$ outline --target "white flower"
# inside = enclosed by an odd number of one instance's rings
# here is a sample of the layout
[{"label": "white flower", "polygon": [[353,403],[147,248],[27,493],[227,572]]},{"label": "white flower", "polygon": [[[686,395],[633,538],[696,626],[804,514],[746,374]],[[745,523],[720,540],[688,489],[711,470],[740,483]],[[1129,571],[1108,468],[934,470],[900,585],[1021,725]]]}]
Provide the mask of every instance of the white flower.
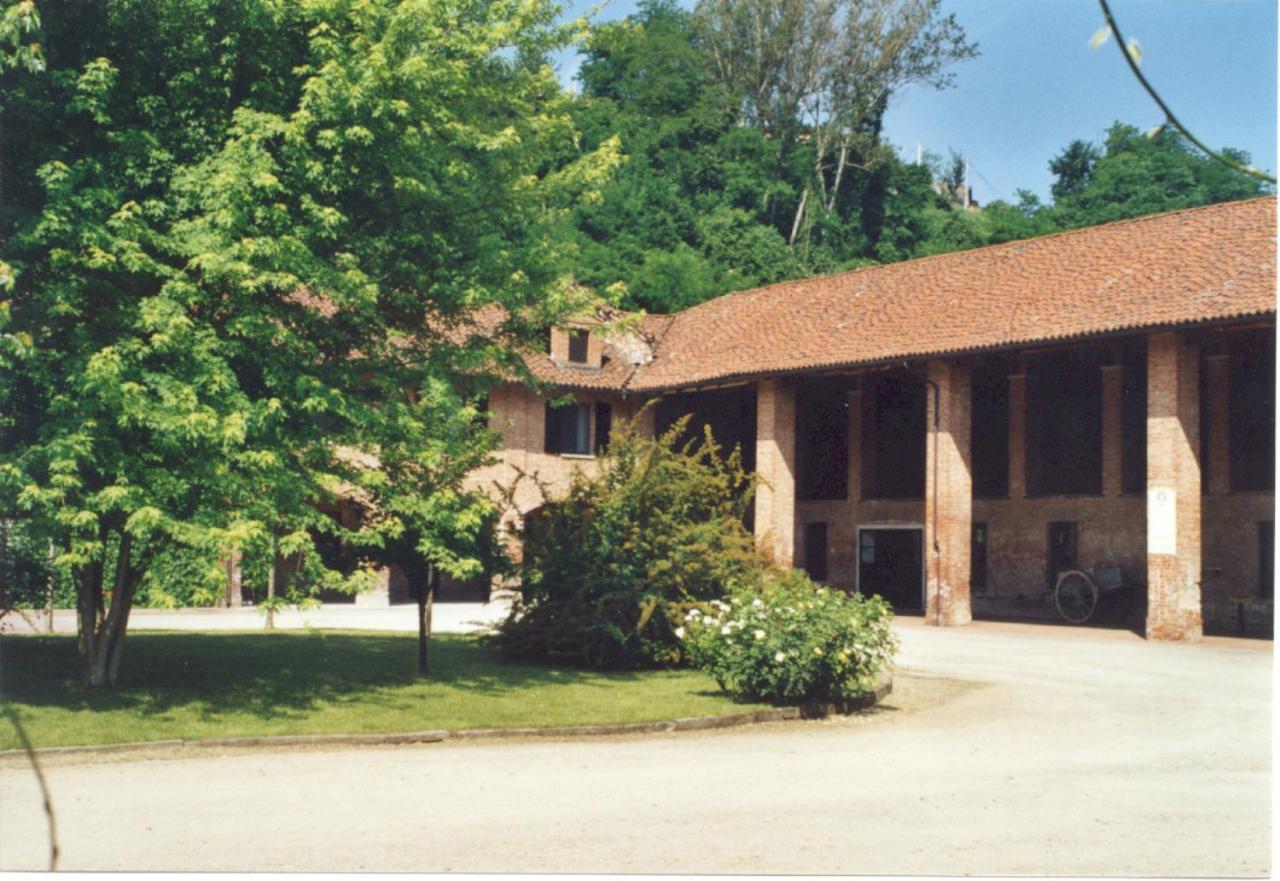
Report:
[{"label": "white flower", "polygon": [[780,662],[784,661],[786,657],[785,653],[779,650],[775,655],[775,661]]},{"label": "white flower", "polygon": [[763,640],[765,637],[765,632],[758,629],[754,631],[754,635],[756,640]]},{"label": "white flower", "polygon": [[758,598],[755,598],[752,603],[753,607],[759,608],[763,606],[762,600]]},{"label": "white flower", "polygon": [[727,624],[721,628],[721,635],[730,635],[731,629]]},{"label": "white flower", "polygon": [[813,650],[814,654],[820,657],[823,653],[821,648],[815,646]]},{"label": "white flower", "polygon": [[674,632],[678,639],[683,639],[685,634],[685,629],[682,627],[677,627]]}]

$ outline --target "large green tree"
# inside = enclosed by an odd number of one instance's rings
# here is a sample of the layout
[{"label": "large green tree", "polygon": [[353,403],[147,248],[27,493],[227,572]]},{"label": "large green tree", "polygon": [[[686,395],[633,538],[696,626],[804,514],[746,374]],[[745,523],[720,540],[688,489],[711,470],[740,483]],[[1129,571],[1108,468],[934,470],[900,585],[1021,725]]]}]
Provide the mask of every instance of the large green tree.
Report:
[{"label": "large green tree", "polygon": [[[407,529],[422,535],[424,556],[465,573],[469,565],[428,537],[469,529],[469,506],[408,504],[406,499],[458,492],[448,460],[487,442],[479,423],[438,418],[465,406],[464,397],[421,390],[456,387],[456,378],[520,370],[509,353],[558,317],[565,304],[563,216],[612,166],[613,142],[584,155],[546,53],[567,39],[546,0],[315,0],[290,4],[261,0],[53,0],[40,4],[45,71],[9,64],[0,83],[0,258],[12,270],[0,394],[13,419],[0,425],[0,516],[22,518],[75,578],[87,685],[115,682],[133,596],[153,559],[177,546],[214,556],[259,540],[313,563],[316,537],[327,533],[359,548]],[[369,486],[380,524],[346,527],[324,512],[354,487]],[[395,491],[372,485],[384,451],[390,464],[417,461],[416,481]],[[488,306],[499,317],[478,337],[465,331],[471,316]],[[304,569],[314,587],[340,579],[317,564]]]},{"label": "large green tree", "polygon": [[[1178,131],[1163,126],[1146,135],[1134,126],[1117,122],[1109,128],[1101,148],[1075,140],[1049,164],[1055,175],[1053,217],[1056,226],[1070,228],[1261,195],[1272,190],[1267,184],[1200,153]],[[1249,165],[1249,154],[1228,147],[1220,152],[1242,165]]]},{"label": "large green tree", "polygon": [[[692,14],[669,0],[649,0],[632,17],[595,26],[582,49],[581,94],[573,109],[588,145],[618,135],[627,161],[596,203],[581,207],[575,215],[580,240],[575,269],[581,281],[601,289],[620,284],[630,306],[672,312],[729,291],[875,261],[910,256],[926,229],[922,211],[935,201],[927,169],[901,163],[878,137],[887,97],[910,82],[946,85],[945,65],[972,52],[955,22],[937,14],[935,3],[751,4],[731,9],[708,3]],[[750,58],[762,53],[786,76],[796,76],[782,59],[810,52],[808,27],[835,29],[821,45],[821,68],[812,81],[752,86],[723,55],[730,50]],[[811,23],[760,45],[734,37],[731,18],[739,14],[775,15]],[[841,103],[838,116],[813,111],[835,95]],[[758,96],[765,93],[793,95],[787,104]],[[865,28],[867,42],[855,39]]]}]

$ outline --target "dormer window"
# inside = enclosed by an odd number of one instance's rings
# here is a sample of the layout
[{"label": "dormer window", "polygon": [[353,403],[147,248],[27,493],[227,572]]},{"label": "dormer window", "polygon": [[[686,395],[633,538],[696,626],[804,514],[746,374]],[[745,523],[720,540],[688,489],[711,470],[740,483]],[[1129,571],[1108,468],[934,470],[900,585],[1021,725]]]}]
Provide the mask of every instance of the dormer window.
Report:
[{"label": "dormer window", "polygon": [[551,333],[550,358],[558,367],[580,369],[585,368],[598,369],[602,367],[604,350],[603,341],[599,336],[593,336],[590,327],[572,327],[568,328],[552,328]]},{"label": "dormer window", "polygon": [[579,329],[569,332],[568,361],[575,364],[588,364],[588,330]]}]

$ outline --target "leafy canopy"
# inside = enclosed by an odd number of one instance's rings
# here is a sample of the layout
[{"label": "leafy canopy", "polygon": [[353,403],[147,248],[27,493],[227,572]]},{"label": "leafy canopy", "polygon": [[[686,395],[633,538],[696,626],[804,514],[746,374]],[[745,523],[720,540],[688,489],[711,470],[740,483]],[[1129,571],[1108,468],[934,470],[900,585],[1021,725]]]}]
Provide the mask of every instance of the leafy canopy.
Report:
[{"label": "leafy canopy", "polygon": [[[0,426],[0,516],[27,518],[77,578],[88,655],[114,656],[132,595],[152,558],[174,544],[214,556],[274,535],[281,553],[312,559],[317,533],[366,544],[411,527],[421,535],[467,533],[479,512],[445,500],[462,469],[488,441],[456,379],[518,369],[508,352],[559,315],[566,303],[564,216],[574,202],[589,196],[616,161],[613,141],[581,152],[567,100],[545,58],[571,36],[546,0],[449,4],[431,0],[165,0],[161,2],[70,0],[45,10],[40,41],[47,70],[12,64],[3,72],[0,237],[13,292],[3,306],[0,412],[13,415]],[[379,527],[346,526],[322,511],[351,493],[354,486],[381,511]],[[462,570],[467,564],[426,537],[422,552]],[[380,458],[409,478],[392,487],[367,463]],[[484,309],[503,318],[477,336],[467,323]],[[312,586],[339,584],[338,575],[312,567]],[[409,505],[402,493],[437,498],[439,503]],[[104,613],[104,581],[119,614]]]}]

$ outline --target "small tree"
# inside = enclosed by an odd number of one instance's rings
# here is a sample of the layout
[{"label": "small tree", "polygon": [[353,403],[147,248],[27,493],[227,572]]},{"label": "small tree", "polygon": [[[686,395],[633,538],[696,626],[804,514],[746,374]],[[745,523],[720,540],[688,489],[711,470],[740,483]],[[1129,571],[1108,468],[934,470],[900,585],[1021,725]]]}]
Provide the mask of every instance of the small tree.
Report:
[{"label": "small tree", "polygon": [[728,584],[757,582],[769,564],[755,549],[753,537],[743,524],[757,478],[743,471],[738,449],[723,457],[711,434],[678,446],[687,418],[653,441],[639,436],[631,423],[617,429],[594,477],[576,471],[566,497],[548,502],[525,522],[522,601],[500,628],[499,643],[506,653],[545,660],[613,667],[673,664],[683,656],[675,632],[684,605],[720,597]]},{"label": "small tree", "polygon": [[497,437],[485,427],[476,399],[466,401],[457,390],[466,382],[440,377],[425,382],[412,396],[383,409],[369,429],[381,439],[378,465],[364,470],[357,480],[369,528],[356,536],[365,543],[357,553],[382,565],[398,565],[408,578],[418,605],[418,669],[421,676],[429,673],[428,647],[434,598],[441,572],[459,578],[494,576],[505,573],[507,560],[496,530],[500,500],[485,488],[466,486],[467,475],[490,462]]}]

